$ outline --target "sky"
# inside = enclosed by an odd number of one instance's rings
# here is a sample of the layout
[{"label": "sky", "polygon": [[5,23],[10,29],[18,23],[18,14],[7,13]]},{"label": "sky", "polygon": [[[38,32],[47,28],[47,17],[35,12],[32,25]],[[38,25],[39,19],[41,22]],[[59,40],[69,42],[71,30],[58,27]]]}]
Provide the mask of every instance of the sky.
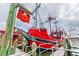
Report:
[{"label": "sky", "polygon": [[[58,25],[59,25],[63,28],[64,28],[67,33],[69,30],[70,29],[75,29],[76,30],[75,34],[77,32],[78,34],[79,30],[79,4],[77,3],[45,3],[41,4],[41,5],[39,9],[38,9],[40,16],[41,21],[43,22],[49,19],[47,19],[49,15],[49,12],[52,17],[57,17],[56,20],[58,21]],[[4,29],[3,28],[5,29],[6,25],[5,27],[6,23],[6,22],[9,10],[10,6],[10,4],[4,3],[0,3],[0,29]],[[15,26],[20,27],[18,28],[22,28],[26,31],[28,31],[28,29],[34,25],[34,21],[31,15],[31,18],[29,19],[31,19],[29,24],[27,23],[25,23],[16,18]],[[26,4],[21,4],[23,5],[31,11],[33,11],[35,9],[36,5],[33,3],[24,3]],[[50,33],[49,28],[49,23],[45,23],[44,25],[48,30]],[[53,21],[51,21],[52,25],[52,30],[54,30],[55,26],[54,27]],[[38,16],[38,24],[39,26],[39,21],[40,21]],[[17,10],[18,12],[18,9]]]}]

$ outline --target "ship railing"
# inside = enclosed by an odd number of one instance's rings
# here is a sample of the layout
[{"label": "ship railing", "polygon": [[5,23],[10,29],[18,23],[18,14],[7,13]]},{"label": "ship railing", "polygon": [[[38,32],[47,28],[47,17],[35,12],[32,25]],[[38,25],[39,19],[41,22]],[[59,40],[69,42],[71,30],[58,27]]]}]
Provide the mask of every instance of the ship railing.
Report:
[{"label": "ship railing", "polygon": [[[31,49],[33,50],[28,51],[26,50],[30,47],[33,47],[31,46],[28,46],[24,47],[22,49],[21,51],[23,52],[25,52],[25,53],[26,55],[31,56],[33,55],[36,56],[36,49],[38,48]],[[23,44],[20,44],[16,46],[16,48],[20,46],[23,46]],[[17,56],[21,55],[23,54],[18,53],[17,54],[13,54]],[[24,49],[25,47],[25,50],[25,51],[24,50]],[[13,47],[12,46],[12,48],[13,48]]]},{"label": "ship railing", "polygon": [[[56,50],[60,50],[64,51],[64,53],[68,51],[72,52],[70,53],[75,53],[79,55],[79,51],[75,51],[74,49],[79,49],[79,48],[75,47],[71,47],[71,49],[67,49],[63,47],[63,49],[58,47],[57,45],[50,48],[42,48],[46,50],[41,51],[41,46],[46,44],[40,44],[38,48],[39,48],[39,56],[41,56],[41,54],[49,50],[52,50],[52,55],[51,53],[52,57],[55,51],[54,52],[54,48]],[[60,44],[62,44],[61,42]],[[48,44],[49,44],[49,43],[48,42]],[[64,54],[63,53],[63,55],[64,55]]]},{"label": "ship railing", "polygon": [[[41,51],[41,46],[46,44],[48,43],[43,43],[45,44],[40,44],[38,48],[39,48],[39,56],[41,56],[41,54],[49,50],[52,50],[52,55],[54,51],[55,48],[56,50],[58,48],[57,45],[50,48],[42,48],[46,50]],[[50,44],[49,42],[48,44]]]}]

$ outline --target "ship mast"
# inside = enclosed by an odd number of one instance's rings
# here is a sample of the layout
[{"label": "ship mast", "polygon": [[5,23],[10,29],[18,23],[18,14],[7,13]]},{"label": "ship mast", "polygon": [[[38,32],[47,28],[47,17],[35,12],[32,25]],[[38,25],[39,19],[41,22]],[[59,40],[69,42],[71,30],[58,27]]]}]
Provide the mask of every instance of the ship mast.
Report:
[{"label": "ship mast", "polygon": [[48,21],[49,21],[50,31],[50,35],[51,33],[51,23],[52,17],[50,16],[50,12],[49,14]]},{"label": "ship mast", "polygon": [[45,22],[49,22],[50,30],[50,35],[52,31],[52,27],[51,29],[52,26],[51,21],[54,20],[55,21],[54,25],[55,23],[56,30],[57,32],[57,26],[56,21],[57,23],[56,18],[57,17],[54,17],[50,16],[50,12],[49,14],[48,21]]},{"label": "ship mast", "polygon": [[38,9],[39,9],[41,4],[39,3],[40,4],[36,3],[36,6],[35,11],[34,9],[32,13],[36,15],[33,17],[34,21],[34,26],[32,27],[37,28],[38,24],[37,25],[38,21],[37,23],[38,19]]},{"label": "ship mast", "polygon": [[58,31],[57,25],[58,21],[57,23],[56,18],[54,24],[55,24],[56,32]]},{"label": "ship mast", "polygon": [[[36,18],[35,22],[36,20],[35,29],[37,26],[37,17],[38,19],[37,14],[38,10],[36,10]],[[37,5],[38,5],[36,2],[36,7],[37,9]]]}]

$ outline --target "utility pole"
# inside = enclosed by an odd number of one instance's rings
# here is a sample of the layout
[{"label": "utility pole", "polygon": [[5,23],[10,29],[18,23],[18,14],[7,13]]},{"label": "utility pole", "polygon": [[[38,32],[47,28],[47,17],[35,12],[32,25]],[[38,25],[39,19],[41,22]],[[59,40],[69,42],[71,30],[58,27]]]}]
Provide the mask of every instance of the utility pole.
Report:
[{"label": "utility pole", "polygon": [[8,17],[6,26],[6,30],[2,38],[2,45],[0,51],[0,55],[4,56],[8,55],[8,53],[11,49],[10,50],[11,46],[11,42],[13,37],[13,32],[15,20],[16,13],[17,7],[16,9],[17,3],[11,3]]}]

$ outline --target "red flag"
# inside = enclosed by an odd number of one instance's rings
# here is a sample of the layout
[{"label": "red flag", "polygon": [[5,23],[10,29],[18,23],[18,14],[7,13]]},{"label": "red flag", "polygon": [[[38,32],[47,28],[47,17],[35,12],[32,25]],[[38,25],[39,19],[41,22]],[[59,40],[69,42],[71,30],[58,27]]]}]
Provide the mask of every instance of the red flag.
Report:
[{"label": "red flag", "polygon": [[30,17],[30,15],[22,10],[19,10],[17,15],[17,19],[18,17],[21,21],[29,23]]}]

